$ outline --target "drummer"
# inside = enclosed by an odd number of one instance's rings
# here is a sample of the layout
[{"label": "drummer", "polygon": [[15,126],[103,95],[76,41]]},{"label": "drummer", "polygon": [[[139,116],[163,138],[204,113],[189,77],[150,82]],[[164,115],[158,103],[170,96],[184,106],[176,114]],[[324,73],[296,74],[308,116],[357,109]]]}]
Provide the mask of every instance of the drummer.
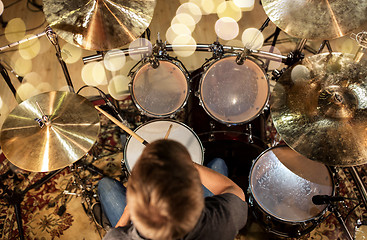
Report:
[{"label": "drummer", "polygon": [[132,170],[127,189],[119,182],[110,178],[103,178],[98,185],[98,192],[103,210],[113,228],[108,231],[104,238],[106,240],[119,239],[208,239],[233,240],[239,231],[247,222],[248,207],[243,190],[227,177],[211,169],[220,169],[225,175],[227,171],[224,161],[218,158],[211,161],[208,168],[193,162],[187,149],[181,144],[175,141],[162,139],[150,143],[145,149]]}]

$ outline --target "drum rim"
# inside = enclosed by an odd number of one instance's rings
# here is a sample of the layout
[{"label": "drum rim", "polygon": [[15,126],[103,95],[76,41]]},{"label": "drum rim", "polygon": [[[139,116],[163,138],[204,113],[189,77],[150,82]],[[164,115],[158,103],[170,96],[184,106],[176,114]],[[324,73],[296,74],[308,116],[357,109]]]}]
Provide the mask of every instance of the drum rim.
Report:
[{"label": "drum rim", "polygon": [[[266,153],[276,148],[278,148],[287,147],[293,150],[292,148],[285,144],[282,144],[271,147],[270,147],[262,152],[253,162],[249,172],[249,188],[248,186],[249,194],[249,198],[253,198],[257,206],[258,205],[260,209],[260,210],[269,215],[277,220],[287,223],[303,223],[317,220],[324,216],[330,204],[324,204],[327,206],[316,215],[308,219],[299,221],[290,221],[286,219],[282,218],[278,218],[280,217],[274,215],[264,208],[262,206],[257,200],[256,202],[257,199],[253,193],[252,183],[251,178],[254,168],[255,165],[260,158]],[[335,184],[332,172],[330,169],[330,167],[324,164],[326,168],[330,175],[330,179],[332,184],[332,194],[330,195],[334,196],[335,194]]]},{"label": "drum rim", "polygon": [[[169,122],[173,122],[178,124],[184,127],[192,133],[198,141],[199,144],[202,151],[201,158],[201,162],[200,160],[201,166],[204,162],[204,148],[201,140],[199,137],[190,127],[183,123],[179,121],[171,119],[154,119],[149,121],[148,121],[140,125],[136,128],[134,129],[134,133],[135,132],[141,128],[151,123],[157,122],[159,121],[163,122],[164,121]],[[127,155],[126,153],[128,144],[130,141],[132,137],[132,135],[130,135],[126,140],[123,153],[123,160],[125,164],[127,171],[131,174],[132,169],[130,169],[130,167],[126,157]]]},{"label": "drum rim", "polygon": [[267,84],[267,94],[266,99],[263,105],[255,115],[249,119],[239,122],[231,122],[222,120],[214,116],[207,108],[202,99],[202,83],[209,69],[215,64],[224,59],[233,57],[237,57],[238,56],[234,54],[230,54],[216,59],[214,61],[204,68],[204,71],[200,79],[197,91],[197,94],[199,98],[199,103],[208,115],[215,120],[223,124],[230,125],[238,125],[245,124],[252,121],[258,117],[262,112],[269,101],[270,97],[270,85],[269,80],[266,73],[263,68],[259,67],[261,66],[249,57],[245,60],[248,60],[254,64],[260,69],[263,74]]},{"label": "drum rim", "polygon": [[162,62],[166,62],[171,64],[178,68],[183,75],[186,81],[186,95],[180,106],[176,109],[168,113],[162,114],[157,114],[150,111],[142,107],[138,102],[135,96],[134,91],[134,87],[133,87],[137,73],[142,70],[142,68],[146,66],[151,63],[146,61],[142,63],[140,67],[135,71],[131,78],[131,80],[128,86],[132,101],[134,102],[134,104],[141,113],[149,117],[155,117],[162,118],[172,116],[176,113],[186,105],[188,101],[190,93],[189,75],[187,73],[184,69],[179,61],[174,61],[167,59],[162,59],[160,58],[156,61]]}]

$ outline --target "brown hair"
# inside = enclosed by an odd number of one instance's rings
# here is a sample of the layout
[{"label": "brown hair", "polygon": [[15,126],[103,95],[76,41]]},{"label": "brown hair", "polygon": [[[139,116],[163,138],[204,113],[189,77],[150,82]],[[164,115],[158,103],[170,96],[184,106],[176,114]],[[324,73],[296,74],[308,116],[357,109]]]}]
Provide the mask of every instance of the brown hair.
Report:
[{"label": "brown hair", "polygon": [[204,207],[204,202],[203,191],[198,171],[194,166],[189,153],[183,145],[175,141],[169,140],[158,140],[149,144],[145,149],[132,170],[127,189],[127,197],[131,218],[138,231],[145,237],[152,239],[176,239],[184,237],[187,233],[193,229],[197,222]]}]

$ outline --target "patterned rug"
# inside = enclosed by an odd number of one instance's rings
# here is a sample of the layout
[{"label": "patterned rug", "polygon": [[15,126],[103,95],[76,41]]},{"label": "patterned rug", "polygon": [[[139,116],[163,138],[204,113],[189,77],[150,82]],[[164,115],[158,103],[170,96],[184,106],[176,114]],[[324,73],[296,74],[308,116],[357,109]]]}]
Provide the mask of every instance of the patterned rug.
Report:
[{"label": "patterned rug", "polygon": [[[19,233],[15,210],[16,203],[20,204],[24,235],[25,239],[86,239],[90,240],[101,239],[106,232],[96,224],[90,212],[91,206],[98,200],[96,196],[96,189],[98,181],[103,175],[112,177],[125,182],[127,174],[122,164],[124,147],[126,136],[122,130],[103,116],[101,116],[101,131],[97,142],[89,153],[71,166],[61,170],[49,180],[34,189],[26,190],[49,173],[36,173],[24,171],[14,166],[1,153],[0,162],[0,239],[19,239]],[[333,213],[326,211],[323,215],[324,220],[320,223],[308,223],[315,229],[297,239],[315,239],[324,240],[347,239],[343,229]],[[366,212],[359,202],[347,200],[343,203],[338,203],[337,207],[346,223],[346,224],[353,237],[357,233],[358,239],[364,239],[365,235],[362,228],[355,230],[357,219],[367,219]],[[336,195],[351,198],[360,198],[359,193],[348,171],[342,168],[336,168],[334,177]],[[280,237],[268,233],[264,230],[263,223],[256,220],[250,210],[248,223],[235,239],[279,239]],[[137,113],[130,100],[119,102],[125,118],[132,124],[129,128],[133,129],[149,119]],[[267,140],[270,144],[276,133],[269,122],[267,129]],[[301,224],[293,223],[283,223],[280,227],[286,229],[295,229],[302,228]],[[365,184],[367,181],[366,166],[358,166],[357,169]],[[210,149],[204,153],[210,155]],[[246,191],[246,186],[242,186]]]}]

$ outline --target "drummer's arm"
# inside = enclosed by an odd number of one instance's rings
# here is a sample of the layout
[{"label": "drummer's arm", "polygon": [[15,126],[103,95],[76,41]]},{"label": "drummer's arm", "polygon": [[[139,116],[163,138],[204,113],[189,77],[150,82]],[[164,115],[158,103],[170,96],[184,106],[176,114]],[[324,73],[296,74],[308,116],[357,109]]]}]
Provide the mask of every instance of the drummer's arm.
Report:
[{"label": "drummer's arm", "polygon": [[211,169],[201,165],[194,163],[195,166],[199,173],[202,184],[215,195],[226,193],[231,193],[237,196],[243,200],[243,201],[247,201],[246,200],[243,190],[235,183],[232,180],[225,176]]},{"label": "drummer's arm", "polygon": [[130,215],[128,206],[127,204],[122,215],[116,225],[115,228],[119,227],[123,227],[127,225],[129,223],[130,219]]}]

